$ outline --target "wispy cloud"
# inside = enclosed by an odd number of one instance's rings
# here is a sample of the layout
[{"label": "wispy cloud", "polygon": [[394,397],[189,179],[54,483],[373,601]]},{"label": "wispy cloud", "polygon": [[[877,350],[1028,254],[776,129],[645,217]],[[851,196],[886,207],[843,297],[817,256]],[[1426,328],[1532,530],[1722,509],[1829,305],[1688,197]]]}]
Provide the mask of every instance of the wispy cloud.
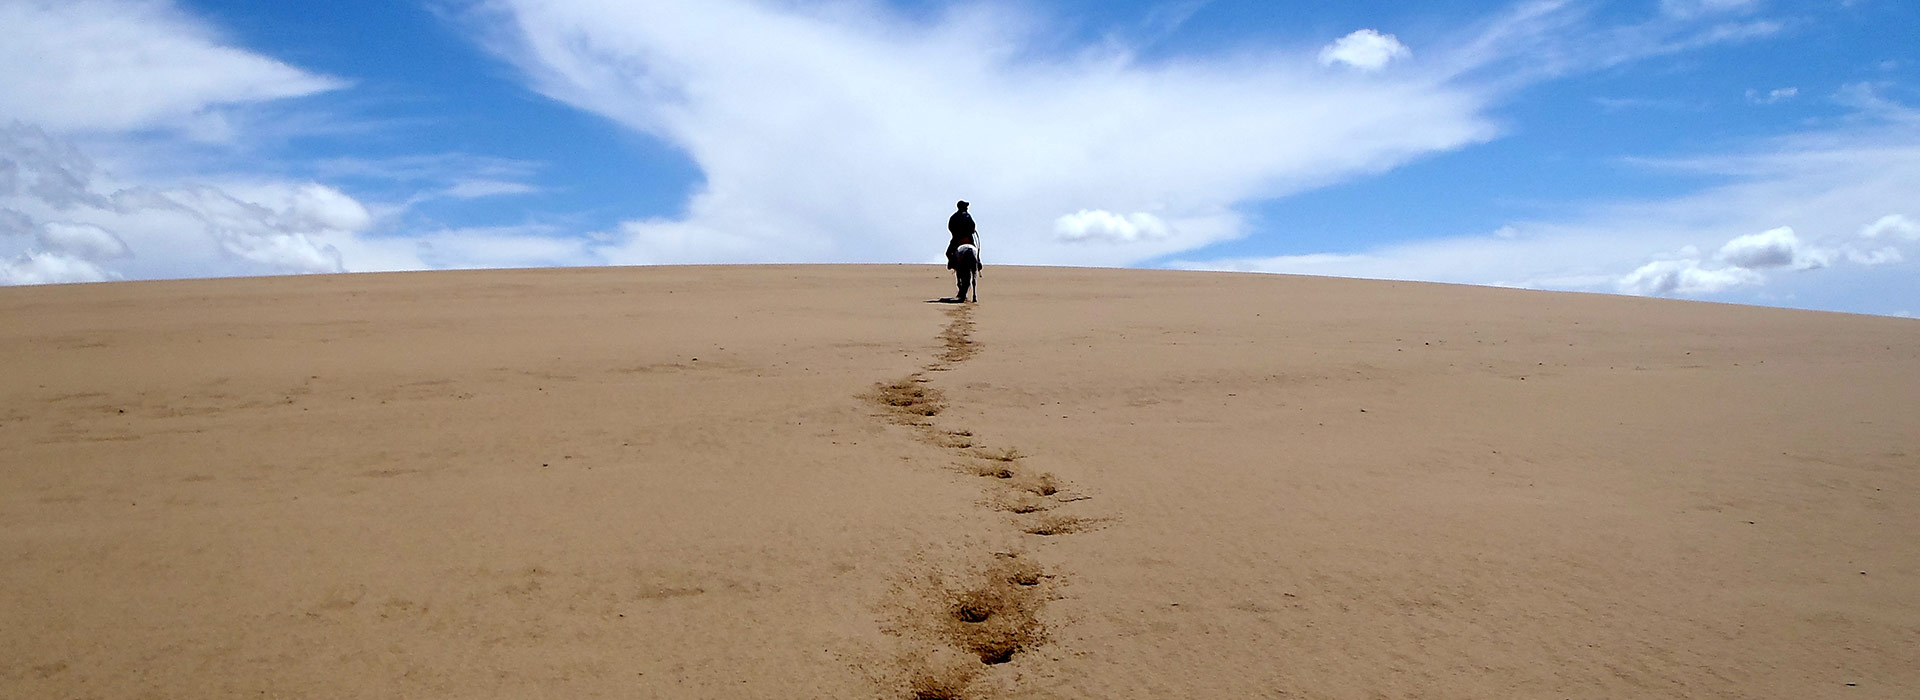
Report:
[{"label": "wispy cloud", "polygon": [[[13,121],[0,125],[0,204],[15,235],[0,236],[0,284],[96,281],[126,278],[339,271],[346,268],[338,252],[318,239],[331,233],[364,231],[372,219],[360,203],[336,189],[313,182],[269,177],[196,177],[181,181],[131,180],[98,163],[79,139],[109,150],[142,139],[163,142],[226,141],[235,136],[233,115],[269,102],[341,89],[346,83],[224,44],[218,33],[164,1],[76,0],[69,2],[0,2],[0,25],[8,28],[0,49],[0,112]],[[115,162],[128,163],[135,148],[115,153]]]},{"label": "wispy cloud", "polygon": [[[1108,43],[1060,53],[1046,20],[1002,6],[962,5],[929,22],[914,21],[869,4],[814,7],[726,0],[653,3],[644,8],[613,0],[503,1],[489,4],[503,51],[542,93],[670,142],[694,158],[706,179],[682,218],[627,222],[605,255],[625,262],[919,260],[936,258],[945,204],[960,197],[976,202],[976,216],[1002,259],[1038,263],[1126,264],[1244,234],[1235,205],[1387,169],[1422,156],[1485,141],[1497,133],[1483,113],[1489,95],[1427,67],[1367,74],[1322,66],[1307,46],[1213,58],[1142,62]],[[1057,222],[1085,210],[1153,217],[1166,234],[1133,236],[1122,245],[1089,247],[1054,234]]]},{"label": "wispy cloud", "polygon": [[1563,221],[1514,222],[1506,235],[1465,236],[1380,246],[1360,253],[1179,261],[1175,267],[1283,272],[1682,296],[1709,296],[1779,285],[1801,276],[1824,276],[1832,285],[1886,266],[1907,268],[1920,240],[1912,195],[1920,186],[1920,111],[1876,99],[1871,109],[1844,126],[1771,140],[1746,153],[1637,161],[1643,166],[1707,173],[1734,179],[1733,183],[1679,197],[1610,203]]},{"label": "wispy cloud", "polygon": [[345,81],[304,71],[269,58],[224,46],[214,32],[165,3],[94,0],[67,0],[60,2],[0,2],[0,26],[6,27],[6,39],[0,46],[0,115],[65,131],[92,130],[173,129],[204,140],[223,140],[231,134],[222,109],[230,106],[314,94],[344,87]]},{"label": "wispy cloud", "polygon": [[373,206],[384,216],[397,216],[422,203],[438,200],[463,200],[531,194],[544,190],[529,182],[540,169],[540,165],[533,162],[460,153],[440,153],[381,158],[332,158],[315,163],[314,170],[317,177],[362,183],[374,190],[397,190],[412,193],[394,202]]},{"label": "wispy cloud", "polygon": [[1594,97],[1591,102],[1609,112],[1632,110],[1649,110],[1671,112],[1689,112],[1704,110],[1704,105],[1679,99],[1669,98],[1658,99],[1627,97],[1620,98],[1606,97]]},{"label": "wispy cloud", "polygon": [[120,182],[100,170],[68,140],[38,128],[17,124],[0,128],[0,201],[11,227],[33,235],[0,236],[0,284],[88,281],[129,278],[344,271],[340,252],[320,240],[323,235],[366,230],[372,218],[359,202],[335,189],[315,183],[268,180],[160,185]]},{"label": "wispy cloud", "polygon": [[1047,19],[1000,5],[959,5],[930,20],[913,20],[871,3],[808,6],[740,0],[664,1],[641,7],[613,0],[494,0],[475,13],[490,45],[524,70],[532,86],[544,94],[669,142],[694,159],[706,180],[681,217],[628,221],[615,229],[603,255],[620,262],[932,260],[946,201],[968,198],[1003,259],[1031,263],[1132,264],[1247,234],[1240,206],[1394,168],[1421,157],[1477,144],[1499,136],[1487,112],[1509,90],[1556,75],[1767,35],[1779,27],[1726,2],[1676,6],[1639,24],[1603,27],[1578,4],[1556,1],[1520,3],[1423,50],[1367,27],[1311,46],[1277,47],[1222,56],[1145,61],[1114,41],[1064,50]]},{"label": "wispy cloud", "polygon": [[1661,0],[1660,7],[1663,14],[1674,17],[1689,18],[1708,15],[1751,12],[1759,6],[1759,0]]},{"label": "wispy cloud", "polygon": [[[1748,15],[1743,11],[1748,3],[1674,2],[1655,15],[1626,23],[1604,22],[1593,18],[1593,4],[1564,0],[1529,0],[1481,21],[1475,32],[1444,56],[1452,71],[1515,90],[1541,81],[1714,47],[1763,40],[1780,34],[1786,26],[1776,20]],[[1687,10],[1692,5],[1703,11]]]},{"label": "wispy cloud", "polygon": [[438,153],[379,158],[346,157],[328,158],[314,163],[315,174],[321,177],[355,178],[413,184],[451,183],[464,179],[519,181],[529,177],[539,170],[539,164],[527,161],[460,153]]},{"label": "wispy cloud", "polygon": [[[0,24],[32,30],[0,55],[14,71],[0,78],[0,113],[24,120],[0,133],[0,281],[24,282],[279,272],[606,263],[934,260],[949,202],[969,198],[999,261],[1118,265],[1157,260],[1248,234],[1241,208],[1499,138],[1493,111],[1520,89],[1554,77],[1712,46],[1758,40],[1785,31],[1753,1],[1667,1],[1629,24],[1608,24],[1569,0],[1524,1],[1438,37],[1358,25],[1290,45],[1145,60],[1140,49],[1186,21],[1198,4],[1176,4],[1141,21],[1143,37],[1076,42],[1053,19],[1002,3],[957,4],[925,17],[869,2],[809,4],[744,0],[474,0],[469,18],[485,44],[520,68],[533,90],[671,145],[697,164],[704,181],[679,215],[630,220],[589,236],[547,224],[391,229],[406,212],[471,199],[538,194],[537,164],[463,154],[329,160],[292,170],[313,178],[195,173],[129,178],[126,151],[101,148],[95,134],[163,134],[176,141],[227,141],[249,133],[262,104],[343,89],[348,83],[239,48],[164,0],[84,0],[68,3],[0,3]],[[1356,254],[1181,263],[1204,266],[1677,294],[1763,287],[1784,276],[1903,264],[1913,215],[1892,193],[1914,191],[1914,113],[1863,85],[1843,95],[1865,123],[1736,155],[1658,162],[1738,178],[1740,183],[1690,196],[1604,207],[1561,222],[1518,222],[1488,236],[1395,244]],[[1823,266],[1758,265],[1779,250],[1786,228],[1791,261],[1822,253]]]},{"label": "wispy cloud", "polygon": [[472,199],[533,193],[538,192],[539,188],[525,183],[487,179],[462,179],[435,193],[439,196],[455,199]]},{"label": "wispy cloud", "polygon": [[319,237],[321,241],[339,251],[344,259],[351,260],[353,271],[387,271],[433,269],[469,269],[597,265],[606,262],[591,249],[594,240],[577,236],[555,226],[538,224],[508,226],[456,227],[409,231],[406,235],[362,235],[351,232],[333,232]]},{"label": "wispy cloud", "polygon": [[1893,214],[1881,218],[1862,228],[1860,234],[1862,238],[1913,241],[1920,240],[1920,224],[1903,214]]},{"label": "wispy cloud", "polygon": [[1769,90],[1764,92],[1752,89],[1746,90],[1746,97],[1749,102],[1756,104],[1772,104],[1793,99],[1798,95],[1798,88],[1792,87],[1786,87]]}]

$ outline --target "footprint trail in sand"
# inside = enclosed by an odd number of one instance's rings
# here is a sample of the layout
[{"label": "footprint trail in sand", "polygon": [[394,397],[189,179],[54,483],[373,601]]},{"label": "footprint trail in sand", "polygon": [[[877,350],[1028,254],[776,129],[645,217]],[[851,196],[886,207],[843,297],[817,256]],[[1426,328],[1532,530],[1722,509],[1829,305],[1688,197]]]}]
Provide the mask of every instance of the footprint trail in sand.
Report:
[{"label": "footprint trail in sand", "polygon": [[[923,589],[904,596],[901,623],[888,632],[905,638],[913,648],[900,662],[905,676],[887,690],[918,700],[944,700],[992,697],[1007,689],[1008,677],[989,683],[983,678],[993,667],[1013,661],[1043,645],[1047,639],[1039,614],[1046,602],[1056,596],[1062,581],[1040,564],[1024,545],[967,552],[967,572],[956,581],[928,571]],[[919,441],[948,453],[956,472],[980,478],[985,506],[1007,514],[1000,524],[1013,539],[1052,537],[1085,531],[1099,520],[1055,512],[1064,503],[1088,500],[1088,496],[1072,494],[1064,481],[1050,473],[1029,468],[1023,462],[1028,456],[1016,447],[989,447],[981,435],[942,425],[938,417],[949,407],[947,394],[935,386],[932,374],[947,371],[981,351],[973,337],[973,306],[961,305],[948,310],[950,321],[938,338],[943,342],[935,360],[907,377],[879,385],[868,397],[886,409],[878,416],[913,431]]]}]

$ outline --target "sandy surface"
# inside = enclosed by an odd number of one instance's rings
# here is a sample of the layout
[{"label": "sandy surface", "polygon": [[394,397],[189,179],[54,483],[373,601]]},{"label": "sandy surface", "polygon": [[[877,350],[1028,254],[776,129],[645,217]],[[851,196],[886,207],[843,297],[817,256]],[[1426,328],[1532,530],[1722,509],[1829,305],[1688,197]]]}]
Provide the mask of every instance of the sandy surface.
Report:
[{"label": "sandy surface", "polygon": [[370,275],[0,289],[0,698],[429,698],[768,697],[1141,698],[1913,698],[1920,689],[1920,321],[1653,300],[1297,277],[1040,268],[989,270],[980,306],[925,303],[951,287],[937,268],[872,266],[606,269]]}]

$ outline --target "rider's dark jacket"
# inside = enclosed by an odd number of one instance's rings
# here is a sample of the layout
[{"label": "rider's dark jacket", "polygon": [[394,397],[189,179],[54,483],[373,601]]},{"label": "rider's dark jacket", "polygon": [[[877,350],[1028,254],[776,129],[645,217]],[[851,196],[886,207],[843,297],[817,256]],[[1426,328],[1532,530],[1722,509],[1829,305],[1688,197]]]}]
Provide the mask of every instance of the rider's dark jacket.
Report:
[{"label": "rider's dark jacket", "polygon": [[951,237],[950,242],[946,250],[947,265],[948,269],[955,269],[955,253],[960,245],[974,243],[975,224],[969,213],[965,211],[958,211],[949,218],[948,227]]}]

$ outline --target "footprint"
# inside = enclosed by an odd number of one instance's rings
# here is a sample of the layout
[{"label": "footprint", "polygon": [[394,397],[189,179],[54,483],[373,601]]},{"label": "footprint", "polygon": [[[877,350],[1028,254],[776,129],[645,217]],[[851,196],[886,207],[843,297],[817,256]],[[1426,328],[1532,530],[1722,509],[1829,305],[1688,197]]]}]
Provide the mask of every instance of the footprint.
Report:
[{"label": "footprint", "polygon": [[[929,594],[904,608],[942,653],[952,655],[945,664],[930,664],[924,656],[911,654],[903,658],[910,670],[905,676],[907,696],[916,700],[956,700],[973,696],[968,692],[984,667],[1007,663],[1044,642],[1046,634],[1036,612],[1048,599],[1048,576],[1038,564],[1015,553],[997,552],[991,561],[969,573],[968,583],[956,588],[923,589]],[[1065,483],[1051,473],[1033,471],[1021,465],[1026,455],[1016,448],[984,448],[972,431],[939,429],[931,419],[948,407],[947,399],[928,376],[933,372],[945,371],[977,354],[982,346],[972,338],[972,306],[948,309],[950,321],[938,336],[940,344],[933,362],[903,379],[879,384],[864,397],[882,406],[893,422],[912,426],[918,442],[957,452],[963,458],[957,466],[978,477],[992,477],[1006,486],[988,489],[987,506],[1021,516],[1021,530],[1033,535],[1048,536],[1085,531],[1097,520],[1047,512],[1056,506]]]},{"label": "footprint", "polygon": [[936,389],[921,384],[915,381],[915,376],[890,383],[878,385],[876,390],[870,395],[871,399],[881,404],[897,415],[930,417],[938,414],[944,406],[942,394]]},{"label": "footprint", "polygon": [[1041,512],[1051,509],[1054,504],[1049,500],[1037,497],[1031,494],[1021,493],[1002,500],[997,504],[1000,509],[1017,514],[1027,514]]},{"label": "footprint", "polygon": [[1094,521],[1084,518],[1052,514],[1046,514],[1041,517],[1032,525],[1026,529],[1026,533],[1043,536],[1050,536],[1082,532],[1090,528]]},{"label": "footprint", "polygon": [[1059,480],[1050,473],[1042,473],[1032,477],[1021,484],[1021,489],[1040,496],[1053,496],[1061,491]]},{"label": "footprint", "polygon": [[983,449],[975,450],[974,454],[979,457],[985,459],[1002,462],[1014,462],[1019,460],[1025,456],[1016,448],[1006,448],[997,450]]},{"label": "footprint", "polygon": [[976,476],[1004,479],[1011,479],[1017,474],[1009,465],[989,463],[990,464],[975,464],[969,467],[969,471]]}]

